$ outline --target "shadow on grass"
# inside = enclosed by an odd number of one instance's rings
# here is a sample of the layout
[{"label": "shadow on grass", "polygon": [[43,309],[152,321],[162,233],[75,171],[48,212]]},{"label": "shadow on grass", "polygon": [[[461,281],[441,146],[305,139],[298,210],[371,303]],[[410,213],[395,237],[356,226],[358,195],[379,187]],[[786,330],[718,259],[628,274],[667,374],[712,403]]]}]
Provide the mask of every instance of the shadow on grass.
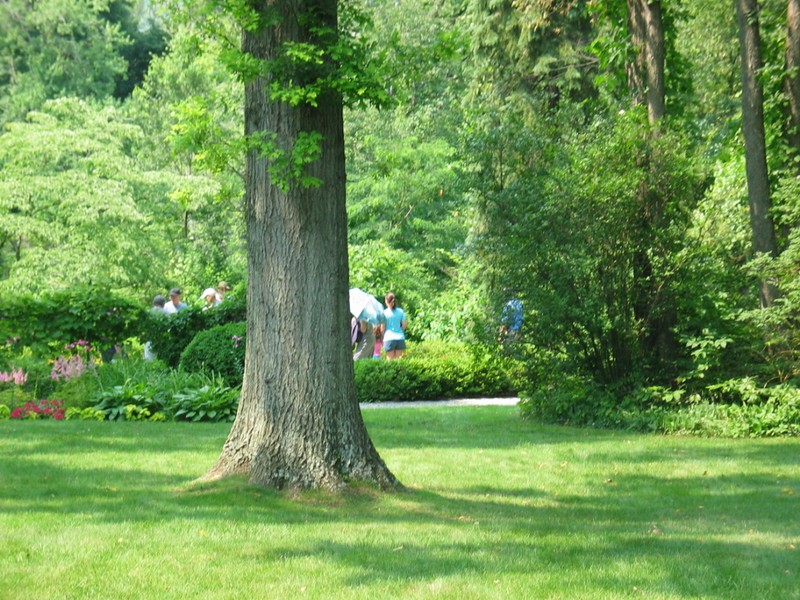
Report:
[{"label": "shadow on grass", "polygon": [[[493,419],[403,413],[394,422],[389,415],[371,422],[377,445],[395,448],[514,448],[518,446],[561,445],[564,449],[606,442],[596,453],[585,454],[580,472],[562,474],[580,479],[570,493],[556,492],[551,487],[474,479],[462,486],[413,489],[387,496],[363,490],[339,496],[308,492],[295,497],[249,486],[242,477],[208,484],[188,483],[215,460],[228,426],[141,424],[3,424],[0,430],[0,503],[4,516],[56,515],[66,521],[152,523],[196,521],[206,530],[216,526],[230,532],[272,524],[294,525],[306,533],[292,542],[258,539],[253,559],[286,566],[308,559],[345,568],[347,585],[354,587],[410,582],[427,585],[440,578],[471,577],[500,585],[510,576],[608,591],[608,597],[637,588],[656,594],[713,598],[750,597],[797,598],[800,472],[775,476],[775,469],[797,464],[797,454],[787,457],[787,443],[749,445],[714,439],[692,444],[691,459],[712,462],[742,460],[756,465],[741,474],[687,473],[658,477],[636,472],[650,463],[682,461],[682,440],[673,439],[657,448],[613,446],[626,434],[529,427],[510,411]],[[609,478],[603,469],[612,463],[624,463],[626,470]]]}]

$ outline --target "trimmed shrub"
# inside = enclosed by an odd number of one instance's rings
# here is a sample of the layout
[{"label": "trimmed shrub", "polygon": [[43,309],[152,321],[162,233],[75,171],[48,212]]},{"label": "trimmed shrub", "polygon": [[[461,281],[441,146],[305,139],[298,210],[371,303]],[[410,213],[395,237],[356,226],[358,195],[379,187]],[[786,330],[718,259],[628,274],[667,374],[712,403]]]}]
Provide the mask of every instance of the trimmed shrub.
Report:
[{"label": "trimmed shrub", "polygon": [[[516,393],[512,375],[517,365],[512,359],[495,354],[489,349],[453,343],[423,342],[411,345],[404,359],[394,361],[378,360],[359,360],[354,363],[357,395],[360,402],[423,400],[477,396],[496,396]],[[182,355],[180,364],[182,369],[191,372],[213,372],[222,377],[229,387],[238,387],[242,381],[244,361],[245,323],[237,323],[220,326],[198,334]]]},{"label": "trimmed shrub", "polygon": [[153,351],[157,357],[171,367],[177,367],[180,363],[182,353],[194,339],[198,333],[224,324],[242,322],[246,320],[246,304],[244,299],[233,296],[227,296],[224,302],[208,310],[195,309],[190,307],[175,314],[169,315],[150,311],[142,322],[141,337],[150,342]]},{"label": "trimmed shrub", "polygon": [[212,372],[220,376],[228,386],[235,387],[241,384],[243,376],[245,348],[246,326],[243,322],[220,325],[198,333],[181,355],[180,364],[181,368],[189,372]]},{"label": "trimmed shrub", "polygon": [[411,345],[403,359],[394,361],[374,360],[355,361],[355,379],[358,399],[362,402],[429,400],[452,398],[485,396],[490,397],[517,393],[514,373],[518,367],[513,360],[502,356],[483,346],[469,346],[464,344],[429,341]]},{"label": "trimmed shrub", "polygon": [[[378,360],[363,360],[355,361],[355,382],[358,401],[363,402],[378,402],[429,399],[436,396],[431,396],[430,387],[423,384],[421,370],[413,365],[409,365],[406,359],[392,361]],[[427,388],[427,394],[423,392],[423,388]]]}]

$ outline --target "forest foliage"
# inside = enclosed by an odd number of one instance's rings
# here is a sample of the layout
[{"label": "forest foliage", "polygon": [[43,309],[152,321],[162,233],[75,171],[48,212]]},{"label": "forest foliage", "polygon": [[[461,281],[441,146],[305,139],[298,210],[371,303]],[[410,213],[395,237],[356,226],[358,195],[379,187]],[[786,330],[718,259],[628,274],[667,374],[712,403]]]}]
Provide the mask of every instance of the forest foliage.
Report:
[{"label": "forest foliage", "polygon": [[[623,415],[653,409],[780,404],[797,403],[800,299],[800,149],[792,86],[800,77],[788,41],[798,26],[796,0],[753,1],[760,40],[767,180],[777,250],[771,254],[755,253],[742,126],[742,70],[736,9],[731,1],[656,1],[663,29],[663,114],[654,119],[645,99],[653,86],[637,87],[643,45],[629,12],[639,3],[620,0],[341,0],[341,35],[356,40],[341,63],[360,65],[341,90],[351,106],[345,115],[351,284],[380,296],[394,290],[409,316],[410,339],[456,341],[493,348],[524,363],[525,412],[540,418],[573,423],[631,424]],[[80,302],[81,289],[99,290],[143,310],[155,294],[179,285],[193,302],[201,290],[223,278],[243,288],[247,278],[242,213],[244,139],[238,26],[212,3],[157,0],[49,0],[34,4],[12,0],[0,6],[0,288],[15,308],[62,291],[65,303]],[[524,328],[515,343],[497,344],[502,306],[514,297],[524,303]],[[200,325],[187,316],[170,327],[188,327],[174,348],[163,347],[173,365]],[[777,290],[776,301],[765,308],[758,299],[764,281]],[[149,325],[139,334],[154,339],[167,330]],[[0,367],[13,367],[10,346]]]}]

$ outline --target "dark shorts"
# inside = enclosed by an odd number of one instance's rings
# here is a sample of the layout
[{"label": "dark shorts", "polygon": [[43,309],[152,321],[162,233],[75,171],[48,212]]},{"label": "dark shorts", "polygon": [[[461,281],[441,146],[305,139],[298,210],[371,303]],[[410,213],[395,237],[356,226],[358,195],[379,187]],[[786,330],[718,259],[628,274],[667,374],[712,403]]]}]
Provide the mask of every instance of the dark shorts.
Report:
[{"label": "dark shorts", "polygon": [[406,345],[405,340],[384,340],[383,344],[383,348],[385,352],[389,352],[395,350],[406,350]]}]

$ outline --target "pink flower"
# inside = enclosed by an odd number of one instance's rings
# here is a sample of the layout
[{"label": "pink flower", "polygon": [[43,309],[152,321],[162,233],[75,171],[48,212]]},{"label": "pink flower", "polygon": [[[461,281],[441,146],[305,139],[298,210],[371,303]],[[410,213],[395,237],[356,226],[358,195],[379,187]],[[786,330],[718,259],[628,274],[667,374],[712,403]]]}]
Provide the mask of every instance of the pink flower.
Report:
[{"label": "pink flower", "polygon": [[24,372],[21,368],[17,369],[13,369],[10,373],[0,372],[0,383],[7,383],[12,382],[17,385],[21,385],[25,383],[28,377],[28,373]]},{"label": "pink flower", "polygon": [[67,380],[79,377],[85,373],[87,369],[86,364],[78,354],[67,358],[60,356],[55,360],[50,375],[51,379],[58,381],[62,379]]},{"label": "pink flower", "polygon": [[27,381],[28,377],[28,373],[25,372],[20,368],[15,371],[12,371],[13,378],[16,385],[22,385]]}]

